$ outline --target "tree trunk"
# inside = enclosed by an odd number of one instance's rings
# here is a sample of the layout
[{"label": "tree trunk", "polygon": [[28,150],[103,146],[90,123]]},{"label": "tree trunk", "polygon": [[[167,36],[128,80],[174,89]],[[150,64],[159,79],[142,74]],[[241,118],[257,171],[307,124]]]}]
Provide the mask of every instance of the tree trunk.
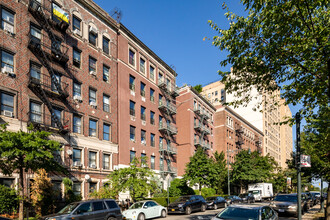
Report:
[{"label": "tree trunk", "polygon": [[327,193],[326,203],[325,218],[326,220],[330,220],[330,188],[328,184]]},{"label": "tree trunk", "polygon": [[19,197],[20,195],[19,202],[19,220],[24,220],[24,177],[23,179],[24,173],[23,168],[20,168],[19,171]]},{"label": "tree trunk", "polygon": [[201,184],[199,184],[199,195],[201,195]]}]

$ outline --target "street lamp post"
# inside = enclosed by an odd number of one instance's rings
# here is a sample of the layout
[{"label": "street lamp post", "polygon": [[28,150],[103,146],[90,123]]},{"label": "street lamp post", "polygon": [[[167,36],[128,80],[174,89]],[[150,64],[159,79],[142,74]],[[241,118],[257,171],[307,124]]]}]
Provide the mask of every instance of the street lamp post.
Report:
[{"label": "street lamp post", "polygon": [[227,146],[227,168],[228,182],[228,194],[230,197],[230,180],[229,165],[229,151]]}]

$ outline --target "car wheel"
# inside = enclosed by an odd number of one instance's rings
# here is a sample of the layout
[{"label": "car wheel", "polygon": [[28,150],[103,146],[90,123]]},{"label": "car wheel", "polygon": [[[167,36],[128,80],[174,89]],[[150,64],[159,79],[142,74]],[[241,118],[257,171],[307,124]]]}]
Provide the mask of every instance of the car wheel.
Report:
[{"label": "car wheel", "polygon": [[216,210],[218,208],[216,203],[215,205],[214,203],[214,210]]},{"label": "car wheel", "polygon": [[162,218],[166,218],[166,214],[167,214],[165,209],[164,208],[161,212],[161,216]]},{"label": "car wheel", "polygon": [[145,220],[145,215],[142,213],[139,214],[137,219],[140,220]]},{"label": "car wheel", "polygon": [[191,207],[189,206],[187,206],[185,210],[185,214],[188,215],[190,215],[192,210],[191,211]]},{"label": "car wheel", "polygon": [[115,220],[115,218],[114,217],[110,217],[106,220]]},{"label": "car wheel", "polygon": [[201,211],[204,212],[205,212],[206,208],[206,205],[203,204],[201,207]]}]

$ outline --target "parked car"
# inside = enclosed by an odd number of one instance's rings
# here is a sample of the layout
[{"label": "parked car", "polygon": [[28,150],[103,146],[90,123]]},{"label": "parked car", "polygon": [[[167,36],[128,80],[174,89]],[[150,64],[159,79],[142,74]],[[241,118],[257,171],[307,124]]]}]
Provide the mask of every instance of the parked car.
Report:
[{"label": "parked car", "polygon": [[57,213],[50,215],[45,216],[41,219],[47,220],[64,219],[87,220],[91,219],[106,220],[121,220],[123,216],[119,207],[115,200],[111,199],[99,199],[95,200],[90,200],[71,203],[69,204]]},{"label": "parked car", "polygon": [[194,211],[200,211],[204,212],[206,209],[207,205],[205,199],[200,195],[189,195],[185,196],[182,196],[180,197],[175,201],[168,206],[168,213],[184,213],[188,215],[189,215]]},{"label": "parked car", "polygon": [[255,203],[255,198],[252,193],[242,193],[244,194],[240,194],[239,196],[242,200],[242,202],[249,203]]},{"label": "parked car", "polygon": [[217,209],[219,207],[225,207],[226,209],[227,205],[227,201],[222,197],[218,196],[214,196],[212,197],[208,197],[206,198],[207,206],[208,209]]},{"label": "parked car", "polygon": [[278,214],[272,208],[268,206],[260,205],[252,204],[254,205],[233,205],[226,208],[222,211],[212,218],[212,220],[228,219],[243,220],[249,219],[250,220],[259,220],[263,219],[272,220],[278,220]]},{"label": "parked car", "polygon": [[133,204],[126,210],[123,213],[124,218],[122,219],[133,220],[141,220],[159,217],[165,218],[167,214],[166,208],[151,200],[148,200],[144,201],[140,201]]},{"label": "parked car", "polygon": [[242,199],[240,197],[236,196],[226,196],[225,198],[226,200],[228,205],[237,203],[241,203],[242,201]]},{"label": "parked car", "polygon": [[[297,218],[298,214],[298,210],[297,205],[298,203],[297,198],[297,194],[280,194],[279,196],[278,194],[270,204],[270,208],[271,207],[276,211],[279,213],[285,213],[295,215]],[[301,200],[302,214],[306,211],[307,211],[307,204],[305,200],[303,199]]]}]

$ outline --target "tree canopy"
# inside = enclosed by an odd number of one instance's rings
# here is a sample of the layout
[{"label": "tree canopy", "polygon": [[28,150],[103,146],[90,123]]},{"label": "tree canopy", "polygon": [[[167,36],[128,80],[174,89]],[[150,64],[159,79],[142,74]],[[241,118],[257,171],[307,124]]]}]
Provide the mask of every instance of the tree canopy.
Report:
[{"label": "tree canopy", "polygon": [[213,165],[215,169],[216,174],[213,176],[213,180],[211,186],[215,189],[217,194],[223,194],[223,189],[228,176],[227,175],[227,161],[226,161],[224,152],[218,153],[217,150],[214,154],[213,163]]},{"label": "tree canopy", "polygon": [[330,32],[330,15],[328,10],[329,2],[325,0],[302,1],[298,0],[241,0],[248,14],[245,18],[230,11],[226,4],[222,5],[226,11],[225,16],[229,19],[230,26],[228,30],[219,26],[213,21],[209,21],[210,25],[219,34],[213,38],[213,45],[223,51],[229,51],[228,56],[220,62],[221,66],[232,65],[232,73],[219,71],[222,81],[225,85],[227,92],[237,94],[236,100],[231,104],[238,105],[249,102],[252,98],[250,91],[253,87],[261,94],[265,92],[271,93],[280,90],[282,97],[286,99],[286,103],[295,105],[299,103],[303,104],[302,115],[311,115],[316,107],[328,105],[330,95],[330,58],[329,54],[330,48],[329,40]]}]

